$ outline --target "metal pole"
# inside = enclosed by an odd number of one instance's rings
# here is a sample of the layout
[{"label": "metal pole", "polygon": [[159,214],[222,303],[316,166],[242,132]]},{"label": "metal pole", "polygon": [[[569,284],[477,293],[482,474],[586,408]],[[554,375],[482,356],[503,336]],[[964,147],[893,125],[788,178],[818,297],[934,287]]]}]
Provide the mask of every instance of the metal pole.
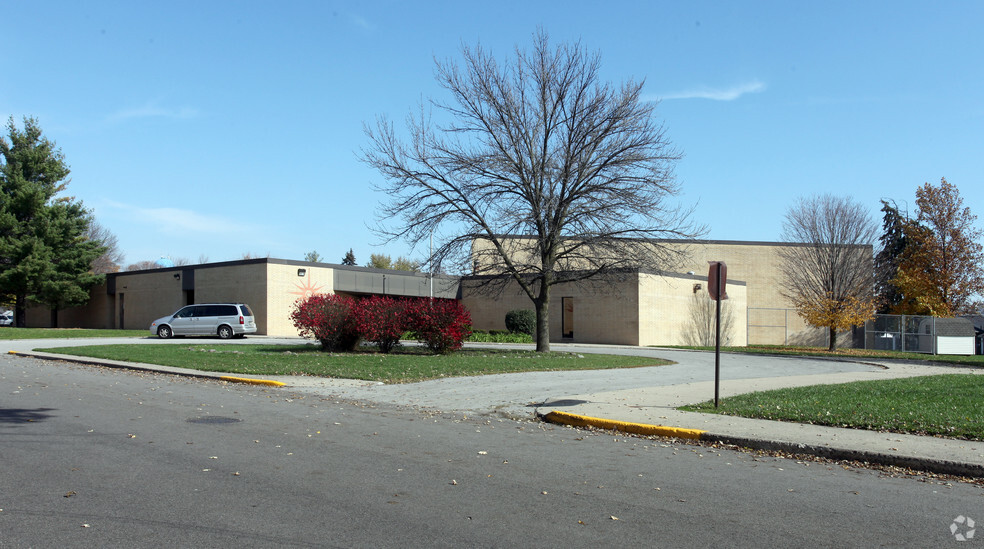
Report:
[{"label": "metal pole", "polygon": [[429,249],[430,256],[429,260],[430,266],[429,270],[430,276],[430,299],[433,300],[433,229],[430,235],[430,251]]},{"label": "metal pole", "polygon": [[715,354],[715,396],[714,400],[715,408],[719,405],[720,366],[720,340],[721,318],[721,299],[722,295],[721,272],[721,264],[719,261],[716,266],[717,271],[716,290],[716,331]]}]

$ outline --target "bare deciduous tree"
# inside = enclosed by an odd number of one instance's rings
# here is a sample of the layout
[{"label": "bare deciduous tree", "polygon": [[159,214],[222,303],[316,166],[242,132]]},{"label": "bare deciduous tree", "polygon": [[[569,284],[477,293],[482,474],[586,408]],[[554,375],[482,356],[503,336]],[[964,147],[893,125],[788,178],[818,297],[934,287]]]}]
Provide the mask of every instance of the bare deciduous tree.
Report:
[{"label": "bare deciduous tree", "polygon": [[783,240],[791,245],[780,248],[781,293],[792,301],[798,312],[810,325],[827,329],[829,333],[829,350],[835,350],[838,331],[862,324],[874,315],[873,274],[873,242],[878,238],[878,230],[867,209],[851,199],[824,194],[802,199],[787,211],[784,223]]},{"label": "bare deciduous tree", "polygon": [[160,268],[157,262],[148,260],[143,260],[131,264],[126,267],[125,271],[135,271],[155,269]]},{"label": "bare deciduous tree", "polygon": [[100,224],[96,220],[91,220],[88,226],[85,235],[85,239],[98,242],[100,246],[106,248],[105,252],[93,261],[91,268],[95,274],[103,274],[117,272],[119,271],[124,260],[124,254],[119,248],[118,240],[117,236],[108,229]]},{"label": "bare deciduous tree", "polygon": [[[440,123],[433,123],[422,105],[420,117],[408,117],[408,139],[404,141],[385,118],[365,129],[371,144],[361,152],[364,162],[380,171],[387,183],[377,187],[390,197],[379,213],[381,235],[424,247],[433,234],[434,248],[426,263],[428,271],[440,269],[443,262],[464,273],[475,260],[519,284],[537,312],[537,351],[548,351],[550,287],[635,268],[663,269],[673,252],[657,242],[640,247],[638,239],[697,236],[703,232],[689,221],[689,210],[667,203],[678,191],[672,168],[680,156],[654,118],[655,103],[641,99],[642,83],[629,81],[615,87],[601,80],[599,55],[589,53],[579,44],[551,47],[545,32],[537,34],[531,51],[517,49],[511,60],[501,64],[483,48],[462,47],[463,65],[437,61],[436,78],[452,100],[430,103],[441,114]],[[473,257],[473,242],[488,244],[475,249],[486,257]],[[516,234],[530,236],[523,239],[508,238]]]}]

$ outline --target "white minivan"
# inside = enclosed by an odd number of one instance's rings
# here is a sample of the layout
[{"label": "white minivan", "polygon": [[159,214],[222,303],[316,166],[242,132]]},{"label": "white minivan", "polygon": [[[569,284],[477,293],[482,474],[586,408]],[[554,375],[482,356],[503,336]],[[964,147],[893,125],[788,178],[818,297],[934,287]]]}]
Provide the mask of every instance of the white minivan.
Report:
[{"label": "white minivan", "polygon": [[173,314],[156,320],[150,326],[150,332],[165,340],[173,336],[196,335],[217,335],[220,339],[241,338],[247,334],[256,332],[256,326],[253,313],[247,304],[197,304],[185,306]]}]

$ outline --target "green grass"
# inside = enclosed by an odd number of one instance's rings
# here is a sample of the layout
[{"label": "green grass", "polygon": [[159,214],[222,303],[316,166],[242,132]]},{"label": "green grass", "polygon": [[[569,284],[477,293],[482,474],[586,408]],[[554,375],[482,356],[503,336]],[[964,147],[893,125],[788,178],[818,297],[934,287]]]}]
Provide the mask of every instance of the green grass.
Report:
[{"label": "green grass", "polygon": [[489,332],[483,331],[474,331],[467,340],[471,342],[494,343],[533,343],[533,339],[529,334],[511,333],[503,331],[494,330]]},{"label": "green grass", "polygon": [[882,431],[888,431],[976,440],[984,440],[984,376],[968,374],[943,375],[792,388],[745,394],[719,400],[720,407],[715,409],[712,402],[683,407],[684,410],[775,420]]},{"label": "green grass", "polygon": [[135,345],[104,345],[47,349],[38,349],[48,352],[155,364],[200,370],[252,375],[305,375],[370,380],[391,383],[412,382],[437,378],[521,372],[623,368],[666,365],[672,362],[652,358],[555,352],[539,354],[532,351],[510,350],[463,350],[450,355],[432,355],[423,347],[404,347],[391,354],[384,354],[368,349],[355,353],[324,353],[315,345],[299,345],[147,344]]},{"label": "green grass", "polygon": [[151,335],[148,330],[89,329],[67,328],[60,329],[44,328],[18,328],[6,327],[0,327],[0,340],[35,339],[78,338],[123,337],[145,337]]},{"label": "green grass", "polygon": [[[826,348],[771,345],[751,345],[746,347],[722,347],[720,351],[731,353],[827,357],[834,358],[857,359],[869,358],[876,359],[940,362],[949,364],[984,367],[984,355],[934,355],[922,353],[843,348],[830,352]],[[715,347],[675,346],[660,346],[665,348],[688,349],[708,351],[713,351]]]}]

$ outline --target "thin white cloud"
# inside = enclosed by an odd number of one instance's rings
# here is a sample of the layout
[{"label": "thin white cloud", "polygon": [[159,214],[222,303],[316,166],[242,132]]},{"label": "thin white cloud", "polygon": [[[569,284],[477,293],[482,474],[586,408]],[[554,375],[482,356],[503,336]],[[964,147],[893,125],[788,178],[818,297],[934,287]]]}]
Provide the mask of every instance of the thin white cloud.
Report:
[{"label": "thin white cloud", "polygon": [[365,30],[375,30],[375,26],[367,19],[359,15],[355,14],[350,14],[349,17],[352,22],[357,26]]},{"label": "thin white cloud", "polygon": [[256,227],[244,224],[234,219],[226,218],[213,214],[206,215],[190,210],[166,207],[156,208],[144,208],[117,202],[106,202],[111,207],[123,211],[134,222],[151,226],[161,234],[184,236],[199,238],[214,236],[244,235],[253,231]]},{"label": "thin white cloud", "polygon": [[108,119],[116,121],[143,118],[160,118],[189,119],[198,116],[199,111],[195,109],[187,107],[167,108],[159,106],[156,102],[149,102],[142,106],[134,108],[120,110],[110,115]]},{"label": "thin white cloud", "polygon": [[763,91],[767,88],[766,84],[758,80],[754,80],[725,88],[712,88],[703,86],[683,91],[648,97],[651,100],[690,99],[707,99],[719,101],[732,101],[750,93],[759,93]]}]

